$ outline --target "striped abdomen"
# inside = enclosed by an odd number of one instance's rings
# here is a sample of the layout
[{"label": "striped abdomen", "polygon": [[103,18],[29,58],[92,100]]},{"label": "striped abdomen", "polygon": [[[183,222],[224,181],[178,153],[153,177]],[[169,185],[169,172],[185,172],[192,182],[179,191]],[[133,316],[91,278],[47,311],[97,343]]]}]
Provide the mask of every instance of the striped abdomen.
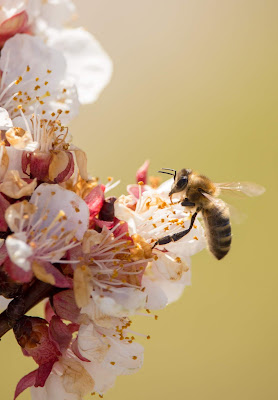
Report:
[{"label": "striped abdomen", "polygon": [[227,254],[230,249],[231,243],[231,227],[229,215],[229,210],[227,206],[223,201],[219,201],[219,206],[211,204],[209,208],[202,210],[203,217],[205,224],[205,228],[208,245],[209,249],[215,257],[219,260],[223,258]]}]

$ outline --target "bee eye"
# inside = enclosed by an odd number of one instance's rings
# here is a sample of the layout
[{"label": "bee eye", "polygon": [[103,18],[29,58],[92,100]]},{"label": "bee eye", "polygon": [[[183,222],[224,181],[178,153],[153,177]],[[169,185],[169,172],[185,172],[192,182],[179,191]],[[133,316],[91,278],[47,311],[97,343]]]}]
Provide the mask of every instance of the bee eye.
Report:
[{"label": "bee eye", "polygon": [[176,185],[178,189],[182,189],[186,186],[188,182],[188,178],[186,176],[182,176],[184,177],[181,177],[178,181]]}]

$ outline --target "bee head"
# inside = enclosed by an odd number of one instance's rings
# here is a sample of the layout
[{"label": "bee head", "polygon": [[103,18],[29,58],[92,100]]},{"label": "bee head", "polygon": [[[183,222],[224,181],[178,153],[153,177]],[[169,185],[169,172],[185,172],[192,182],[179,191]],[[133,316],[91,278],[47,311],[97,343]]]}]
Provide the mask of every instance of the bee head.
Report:
[{"label": "bee head", "polygon": [[178,193],[183,191],[186,189],[188,182],[188,177],[191,173],[192,171],[189,169],[182,169],[176,174],[175,175],[174,180],[169,196],[171,196],[175,193]]}]

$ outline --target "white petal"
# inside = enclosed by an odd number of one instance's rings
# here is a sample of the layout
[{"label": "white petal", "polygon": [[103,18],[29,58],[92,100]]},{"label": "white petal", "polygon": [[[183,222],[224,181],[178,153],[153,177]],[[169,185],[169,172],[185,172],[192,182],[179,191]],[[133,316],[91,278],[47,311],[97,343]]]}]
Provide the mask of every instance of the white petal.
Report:
[{"label": "white petal", "polygon": [[81,240],[85,232],[88,228],[89,220],[89,210],[87,204],[77,195],[74,192],[67,190],[56,184],[47,184],[45,183],[38,186],[38,187],[31,196],[30,203],[37,205],[38,209],[33,218],[34,222],[46,213],[46,206],[49,211],[45,220],[40,226],[40,229],[48,227],[55,218],[59,215],[60,211],[64,211],[67,220],[64,226],[65,231],[74,231],[77,239]]},{"label": "white petal", "polygon": [[[83,365],[84,367],[92,377],[94,379],[95,383],[94,391],[101,394],[102,393],[106,392],[106,391],[114,386],[116,377],[117,377],[117,370],[112,365],[108,366],[104,364],[90,362],[85,363],[84,361]],[[64,399],[68,400],[67,398]],[[46,399],[49,400],[51,399]]]},{"label": "white petal", "polygon": [[31,387],[31,394],[32,400],[80,400],[79,396],[74,394],[68,393],[65,389],[62,382],[62,378],[55,374],[51,373],[47,379],[44,387]]},{"label": "white petal", "polygon": [[[76,7],[71,0],[49,0],[47,1],[42,1],[40,13],[40,19],[44,20],[46,25],[55,27],[59,28],[63,25],[69,22],[75,12]],[[36,3],[39,0],[35,0]]]},{"label": "white petal", "polygon": [[[48,91],[55,90],[57,86],[64,76],[66,68],[65,60],[63,56],[60,52],[45,45],[42,40],[37,37],[25,34],[17,34],[6,42],[1,52],[0,65],[2,72],[6,66],[7,59],[9,62],[5,77],[5,85],[15,80],[20,76],[24,77],[18,85],[12,87],[8,92],[12,94],[17,91],[27,92],[31,98],[44,95]],[[30,71],[26,73],[26,68],[29,64]],[[47,86],[44,85],[45,80],[49,82]],[[39,89],[35,90],[36,85],[40,85]],[[47,73],[48,69],[52,73]],[[38,82],[35,78],[39,78]]]},{"label": "white petal", "polygon": [[[144,348],[140,344],[135,342],[131,343],[124,341],[117,340],[113,342],[106,357],[106,361],[110,364],[111,361],[116,363],[114,366],[117,371],[117,375],[124,375],[131,374],[135,372],[142,367],[144,355]],[[136,356],[136,359],[132,358]]]},{"label": "white petal", "polygon": [[82,28],[78,28],[74,29],[64,29],[59,31],[53,30],[48,30],[48,45],[63,52],[67,62],[67,77],[73,79],[73,81],[77,87],[79,99],[81,103],[89,103],[95,101],[103,89],[108,83],[111,77],[112,71],[112,63],[109,57],[103,50],[97,40],[88,32]]},{"label": "white petal", "polygon": [[8,170],[16,170],[18,171],[21,178],[27,178],[27,175],[23,173],[22,168],[22,151],[20,150],[18,150],[11,146],[7,146],[6,149],[9,159],[9,163]]},{"label": "white petal", "polygon": [[80,325],[78,333],[78,347],[81,355],[91,361],[96,362],[102,362],[106,355],[109,349],[108,345],[102,339],[95,329],[94,324],[87,325]]},{"label": "white petal", "polygon": [[17,265],[25,271],[29,271],[31,267],[31,263],[28,259],[33,253],[33,249],[27,244],[24,241],[12,236],[8,236],[5,243],[11,261]]},{"label": "white petal", "polygon": [[4,108],[0,107],[0,130],[7,130],[13,126],[13,124],[10,118],[8,113]]},{"label": "white petal", "polygon": [[151,310],[155,310],[162,309],[168,304],[168,298],[166,294],[156,281],[152,281],[148,276],[149,275],[143,275],[142,282],[142,287],[145,287],[145,292],[147,296],[146,308]]},{"label": "white petal", "polygon": [[138,289],[132,288],[122,287],[124,288],[118,288],[117,291],[104,295],[100,295],[93,291],[92,296],[96,304],[104,314],[105,314],[117,317],[122,317],[134,314],[137,311],[145,307],[146,299],[146,294]]}]

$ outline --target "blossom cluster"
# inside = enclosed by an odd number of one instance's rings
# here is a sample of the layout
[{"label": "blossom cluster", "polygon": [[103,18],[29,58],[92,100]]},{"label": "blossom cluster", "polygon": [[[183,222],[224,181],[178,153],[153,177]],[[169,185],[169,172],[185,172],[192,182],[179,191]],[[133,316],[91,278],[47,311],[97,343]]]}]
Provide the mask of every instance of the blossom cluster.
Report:
[{"label": "blossom cluster", "polygon": [[[0,127],[1,131],[0,154],[0,295],[11,302],[0,318],[0,334],[2,317],[7,319],[24,354],[33,358],[39,366],[20,380],[15,391],[15,398],[27,388],[31,388],[32,399],[40,400],[57,399],[79,400],[89,393],[103,393],[112,386],[118,375],[133,373],[141,367],[143,360],[143,347],[136,342],[136,335],[130,328],[132,315],[164,308],[167,304],[178,299],[191,277],[190,257],[205,247],[203,230],[198,219],[189,234],[179,241],[153,247],[158,238],[177,232],[189,226],[191,215],[178,203],[169,202],[170,180],[159,186],[157,178],[147,178],[148,161],[136,173],[136,183],[127,187],[127,194],[118,198],[107,195],[115,186],[111,178],[104,185],[88,174],[86,153],[74,145],[67,124],[78,112],[79,104],[95,101],[110,78],[112,69],[111,61],[96,40],[85,29],[68,27],[76,9],[70,0],[8,0],[0,7]],[[25,316],[26,312],[41,299],[45,301],[45,318]]]}]

